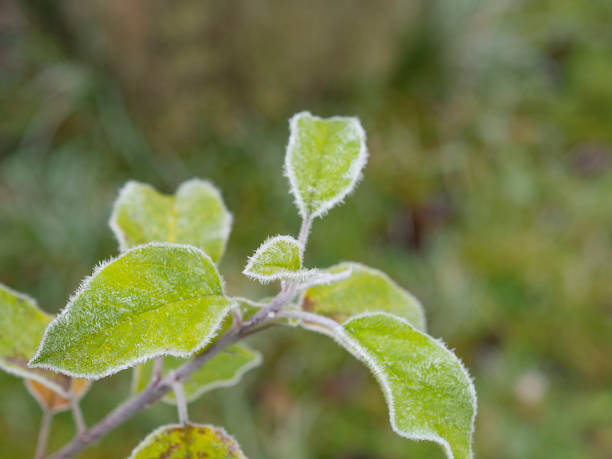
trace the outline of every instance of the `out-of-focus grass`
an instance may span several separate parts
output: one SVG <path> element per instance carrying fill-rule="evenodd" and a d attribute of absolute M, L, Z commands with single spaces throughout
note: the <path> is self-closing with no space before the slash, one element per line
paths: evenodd
<path fill-rule="evenodd" d="M 371 158 L 357 192 L 315 226 L 306 263 L 325 267 L 340 260 L 357 260 L 384 270 L 424 301 L 431 333 L 444 338 L 473 372 L 479 396 L 475 449 L 479 458 L 606 458 L 612 456 L 612 284 L 609 280 L 612 252 L 612 6 L 609 1 L 480 2 L 476 1 L 296 2 L 98 2 L 10 0 L 0 6 L 0 281 L 37 298 L 44 309 L 57 312 L 93 265 L 118 251 L 106 223 L 118 188 L 130 178 L 149 182 L 167 192 L 194 175 L 217 182 L 236 220 L 222 268 L 231 294 L 268 295 L 272 289 L 256 286 L 239 274 L 246 258 L 267 235 L 296 232 L 299 222 L 281 172 L 289 115 L 304 108 L 321 115 L 359 114 L 368 132 Z M 327 339 L 301 331 L 274 329 L 252 339 L 266 360 L 236 388 L 214 391 L 189 407 L 193 420 L 225 425 L 253 458 L 366 458 L 443 457 L 438 447 L 402 439 L 391 433 L 382 395 L 365 369 Z M 40 412 L 17 378 L 0 374 L 0 439 L 2 458 L 31 456 Z M 176 419 L 173 407 L 162 405 L 149 408 L 79 457 L 88 458 L 124 457 L 154 427 Z M 129 371 L 95 384 L 82 403 L 88 423 L 93 423 L 129 392 Z M 50 448 L 57 448 L 74 434 L 69 414 L 63 413 L 55 421 Z"/>

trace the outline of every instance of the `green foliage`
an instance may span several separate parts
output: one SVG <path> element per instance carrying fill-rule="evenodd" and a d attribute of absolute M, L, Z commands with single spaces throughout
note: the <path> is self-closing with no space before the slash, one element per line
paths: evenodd
<path fill-rule="evenodd" d="M 476 394 L 468 373 L 456 356 L 440 342 L 417 330 L 404 319 L 385 313 L 370 313 L 350 318 L 334 336 L 350 352 L 367 365 L 375 375 L 382 388 L 389 408 L 391 425 L 396 433 L 410 439 L 434 441 L 442 445 L 450 459 L 464 459 L 472 457 L 471 441 L 476 410 Z"/>
<path fill-rule="evenodd" d="M 246 372 L 258 366 L 261 362 L 261 354 L 242 344 L 235 344 L 225 349 L 192 374 L 183 384 L 187 402 L 193 402 L 202 395 L 217 388 L 233 386 L 238 383 Z M 144 389 L 149 382 L 153 372 L 153 362 L 149 361 L 134 368 L 132 384 L 132 392 L 137 393 Z M 165 357 L 163 363 L 162 375 L 164 375 L 184 364 L 186 360 L 174 357 Z M 174 393 L 168 393 L 163 400 L 169 403 L 175 403 Z"/>
<path fill-rule="evenodd" d="M 188 423 L 184 425 L 170 425 L 162 426 L 147 436 L 130 455 L 130 459 L 152 459 L 156 458 L 177 459 L 204 457 L 211 459 L 246 459 L 236 441 L 221 428 L 213 426 Z"/>
<path fill-rule="evenodd" d="M 302 254 L 303 248 L 298 241 L 291 237 L 287 236 L 276 236 L 265 241 L 249 259 L 243 273 L 249 277 L 259 280 L 261 282 L 269 282 L 275 280 L 299 279 L 305 277 L 305 271 L 301 270 L 302 264 Z"/>
<path fill-rule="evenodd" d="M 39 368 L 31 368 L 27 365 L 37 349 L 46 328 L 52 317 L 39 309 L 35 301 L 29 297 L 0 284 L 0 368 L 8 372 L 24 378 L 28 378 L 43 384 L 59 394 L 67 395 L 70 389 L 70 377 Z"/>
<path fill-rule="evenodd" d="M 215 334 L 229 309 L 230 301 L 224 296 L 222 280 L 210 258 L 203 252 L 195 247 L 172 244 L 151 243 L 130 250 L 97 268 L 93 275 L 84 282 L 60 315 L 50 323 L 37 353 L 29 364 L 35 366 L 54 369 L 77 377 L 100 378 L 155 356 L 167 354 L 186 357 L 204 346 Z"/>
<path fill-rule="evenodd" d="M 324 270 L 325 273 L 332 274 L 343 273 L 350 269 L 350 276 L 346 279 L 337 281 L 332 284 L 314 286 L 306 290 L 301 297 L 300 306 L 303 310 L 316 313 L 333 319 L 341 323 L 354 316 L 366 312 L 383 311 L 397 315 L 406 319 L 419 330 L 425 331 L 425 316 L 420 302 L 411 294 L 400 287 L 382 272 L 358 263 L 349 263 L 345 262 Z"/>
<path fill-rule="evenodd" d="M 301 215 L 305 218 L 315 218 L 323 215 L 352 191 L 360 176 L 367 159 L 367 150 L 365 142 L 365 133 L 358 118 L 340 117 L 325 119 L 314 116 L 307 112 L 302 112 L 293 116 L 290 122 L 290 136 L 286 156 L 285 168 L 295 200 Z"/>
<path fill-rule="evenodd" d="M 197 179 L 192 179 L 180 185 L 174 196 L 163 195 L 149 185 L 131 181 L 127 183 L 121 191 L 117 200 L 111 217 L 110 224 L 119 242 L 122 251 L 149 242 L 167 242 L 188 244 L 201 248 L 216 262 L 220 259 L 224 251 L 231 228 L 232 217 L 226 208 L 219 192 L 211 183 Z"/>

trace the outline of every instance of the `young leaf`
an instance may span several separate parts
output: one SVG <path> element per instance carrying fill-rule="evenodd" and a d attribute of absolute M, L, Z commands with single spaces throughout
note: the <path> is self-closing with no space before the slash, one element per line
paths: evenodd
<path fill-rule="evenodd" d="M 71 403 L 70 399 L 63 396 L 34 380 L 26 379 L 25 384 L 28 390 L 38 402 L 44 411 L 49 411 L 53 413 L 69 409 Z M 85 379 L 71 378 L 71 385 L 70 392 L 72 398 L 79 400 L 85 395 L 91 385 L 91 381 Z"/>
<path fill-rule="evenodd" d="M 289 179 L 291 191 L 295 198 L 297 206 L 303 218 L 315 218 L 323 215 L 352 191 L 361 175 L 361 171 L 367 160 L 367 151 L 365 133 L 358 118 L 346 117 L 335 117 L 324 119 L 314 116 L 307 112 L 302 112 L 293 116 L 290 121 L 290 136 L 285 159 L 285 173 Z"/>
<path fill-rule="evenodd" d="M 39 368 L 28 368 L 28 361 L 36 351 L 46 328 L 52 317 L 39 309 L 35 301 L 29 297 L 0 284 L 0 368 L 8 372 L 24 378 L 28 378 L 36 381 L 63 395 L 67 396 L 70 388 L 70 377 Z"/>
<path fill-rule="evenodd" d="M 356 263 L 342 263 L 323 271 L 331 275 L 342 273 L 350 269 L 350 275 L 346 279 L 337 281 L 331 284 L 314 286 L 305 291 L 300 302 L 301 309 L 309 312 L 313 312 L 333 319 L 341 323 L 353 316 L 366 312 L 374 312 L 381 311 L 391 313 L 404 318 L 420 330 L 425 330 L 425 319 L 423 309 L 419 301 L 412 295 L 400 287 L 381 271 Z"/>
<path fill-rule="evenodd" d="M 257 367 L 261 362 L 261 354 L 242 344 L 236 344 L 227 348 L 213 358 L 182 383 L 187 402 L 192 402 L 205 393 L 220 387 L 228 387 L 237 384 L 245 373 L 251 369 Z M 153 369 L 153 362 L 149 361 L 134 368 L 132 387 L 134 393 L 140 392 L 147 386 L 151 378 Z M 163 363 L 162 373 L 166 374 L 184 364 L 186 360 L 173 357 L 165 357 Z M 168 393 L 163 400 L 169 403 L 175 403 L 174 393 Z"/>
<path fill-rule="evenodd" d="M 213 426 L 188 423 L 184 425 L 167 425 L 159 428 L 147 436 L 133 451 L 128 459 L 179 459 L 204 457 L 210 459 L 246 459 L 246 457 L 233 437 L 226 433 L 224 429 Z"/>
<path fill-rule="evenodd" d="M 253 278 L 261 282 L 266 283 L 275 280 L 298 279 L 304 277 L 305 271 L 301 270 L 302 262 L 302 247 L 297 240 L 288 236 L 276 236 L 265 241 L 249 259 L 247 264 L 243 272 L 246 276 Z"/>
<path fill-rule="evenodd" d="M 224 295 L 222 281 L 213 262 L 203 251 L 192 246 L 164 243 L 151 243 L 130 250 L 97 268 L 91 277 L 85 280 L 60 315 L 49 324 L 41 344 L 30 365 L 57 370 L 73 376 L 94 379 L 103 377 L 153 357 L 161 355 L 188 356 L 205 346 L 215 335 L 230 308 L 230 302 Z"/>
<path fill-rule="evenodd" d="M 231 227 L 232 217 L 226 208 L 218 190 L 208 182 L 197 179 L 192 179 L 180 185 L 174 196 L 161 194 L 149 185 L 131 181 L 123 187 L 115 204 L 110 221 L 110 225 L 119 242 L 121 251 L 150 242 L 168 242 L 192 245 L 202 248 L 216 263 L 224 252 Z"/>
<path fill-rule="evenodd" d="M 390 420 L 393 430 L 401 436 L 411 439 L 433 441 L 442 445 L 449 459 L 464 459 L 472 457 L 471 443 L 476 406 L 476 394 L 468 373 L 456 356 L 439 341 L 417 330 L 407 320 L 385 313 L 372 313 L 354 317 L 328 333 L 371 369 L 382 388 L 390 411 Z"/>

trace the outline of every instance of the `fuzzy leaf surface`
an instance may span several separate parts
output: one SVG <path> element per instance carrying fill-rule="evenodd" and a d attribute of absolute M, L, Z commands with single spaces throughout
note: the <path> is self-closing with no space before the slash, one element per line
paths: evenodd
<path fill-rule="evenodd" d="M 71 403 L 70 399 L 65 397 L 44 385 L 34 380 L 26 379 L 25 384 L 28 390 L 31 394 L 38 402 L 41 407 L 44 411 L 50 411 L 54 413 L 66 410 L 70 408 Z M 91 381 L 85 379 L 75 378 L 71 378 L 70 396 L 78 401 L 84 396 L 91 386 Z"/>
<path fill-rule="evenodd" d="M 374 374 L 382 388 L 390 411 L 390 420 L 393 430 L 401 436 L 411 439 L 435 441 L 441 445 L 450 459 L 462 459 L 473 458 L 471 444 L 476 405 L 476 396 L 470 377 L 458 358 L 439 341 L 416 329 L 404 319 L 385 313 L 372 313 L 351 318 L 335 331 L 335 338 L 357 358 L 365 363 Z"/>
<path fill-rule="evenodd" d="M 223 350 L 195 372 L 182 383 L 187 402 L 192 402 L 205 393 L 220 387 L 228 387 L 237 384 L 245 373 L 261 363 L 261 354 L 242 344 L 235 344 Z M 142 391 L 148 384 L 151 378 L 154 364 L 151 360 L 136 367 L 133 375 L 132 388 L 134 393 Z M 185 363 L 184 359 L 173 357 L 165 357 L 163 363 L 162 374 L 166 375 L 171 371 L 176 369 Z M 174 393 L 170 392 L 162 399 L 168 403 L 175 403 Z"/>
<path fill-rule="evenodd" d="M 303 310 L 316 313 L 333 319 L 340 323 L 353 316 L 366 312 L 375 312 L 379 311 L 391 313 L 404 318 L 420 330 L 425 330 L 425 319 L 423 309 L 419 301 L 412 295 L 398 285 L 382 272 L 358 263 L 342 263 L 321 271 L 331 274 L 340 273 L 350 269 L 350 277 L 325 285 L 314 286 L 305 291 L 301 298 L 300 305 Z"/>
<path fill-rule="evenodd" d="M 331 208 L 342 201 L 344 197 L 352 191 L 360 177 L 363 168 L 367 160 L 367 153 L 365 133 L 358 118 L 346 117 L 334 117 L 326 119 L 314 116 L 307 112 L 302 112 L 293 116 L 290 121 L 290 136 L 285 159 L 285 172 L 289 179 L 291 190 L 302 217 L 320 217 Z"/>
<path fill-rule="evenodd" d="M 52 369 L 74 376 L 95 379 L 103 377 L 153 357 L 166 354 L 186 357 L 204 347 L 214 336 L 229 310 L 230 302 L 224 295 L 222 280 L 212 260 L 201 250 L 194 247 L 167 243 L 152 243 L 134 248 L 98 267 L 90 278 L 85 280 L 60 315 L 49 324 L 42 342 L 30 365 Z"/>
<path fill-rule="evenodd" d="M 166 195 L 158 192 L 150 185 L 131 181 L 127 183 L 121 191 L 114 207 L 110 222 L 111 227 L 120 243 L 121 251 L 150 242 L 169 242 L 193 245 L 202 249 L 217 263 L 225 249 L 231 227 L 232 217 L 226 208 L 219 191 L 210 183 L 199 179 L 192 179 L 180 185 L 175 195 Z"/>
<path fill-rule="evenodd" d="M 0 368 L 8 372 L 24 378 L 35 380 L 61 394 L 67 395 L 70 388 L 70 377 L 39 368 L 28 368 L 28 362 L 36 352 L 44 333 L 45 329 L 53 317 L 41 310 L 33 299 L 0 284 Z"/>
<path fill-rule="evenodd" d="M 237 442 L 221 428 L 213 426 L 188 423 L 184 425 L 167 425 L 159 428 L 147 436 L 133 451 L 128 459 L 180 459 L 191 458 L 224 459 L 246 459 Z"/>
<path fill-rule="evenodd" d="M 247 264 L 243 272 L 246 276 L 253 278 L 261 282 L 269 282 L 275 280 L 294 279 L 303 278 L 307 271 L 301 270 L 302 262 L 302 247 L 297 240 L 288 236 L 276 236 L 265 241 L 249 259 Z"/>

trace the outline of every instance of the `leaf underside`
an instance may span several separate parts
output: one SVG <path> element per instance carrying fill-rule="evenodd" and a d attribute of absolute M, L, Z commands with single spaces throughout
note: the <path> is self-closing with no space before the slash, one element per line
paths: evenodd
<path fill-rule="evenodd" d="M 390 411 L 390 422 L 395 432 L 407 438 L 419 440 L 431 440 L 443 446 L 449 458 L 464 459 L 472 457 L 471 442 L 476 406 L 476 396 L 470 377 L 458 358 L 440 342 L 417 330 L 405 320 L 386 313 L 373 313 L 354 317 L 336 330 L 335 338 L 355 356 L 366 364 L 374 374 L 382 388 Z"/>
<path fill-rule="evenodd" d="M 357 263 L 346 262 L 321 271 L 331 274 L 342 272 L 351 268 L 350 277 L 327 285 L 320 285 L 312 287 L 305 291 L 301 299 L 300 305 L 303 310 L 316 313 L 333 319 L 340 323 L 352 317 L 365 312 L 387 312 L 404 318 L 420 330 L 425 330 L 425 318 L 421 304 L 415 297 L 400 287 L 382 272 Z"/>
<path fill-rule="evenodd" d="M 43 336 L 45 330 L 52 317 L 39 309 L 35 301 L 27 296 L 14 291 L 0 283 L 0 368 L 8 372 L 24 378 L 28 378 L 36 381 L 63 395 L 68 395 L 71 382 L 71 377 L 39 368 L 28 368 L 28 362 L 35 353 Z"/>
<path fill-rule="evenodd" d="M 86 279 L 61 314 L 50 323 L 37 353 L 29 364 L 49 368 L 74 376 L 95 379 L 105 376 L 155 356 L 168 354 L 185 357 L 202 348 L 215 334 L 222 320 L 228 313 L 230 302 L 224 295 L 222 281 L 213 262 L 203 251 L 194 247 L 174 244 L 151 243 L 130 250 L 98 268 L 90 278 Z"/>
<path fill-rule="evenodd" d="M 336 117 L 325 119 L 314 116 L 307 112 L 302 112 L 293 116 L 290 122 L 290 136 L 286 154 L 285 169 L 290 182 L 291 189 L 302 217 L 320 217 L 351 192 L 360 177 L 361 171 L 367 160 L 367 151 L 365 143 L 365 134 L 358 119 L 347 117 Z"/>
<path fill-rule="evenodd" d="M 219 459 L 247 459 L 235 440 L 222 429 L 214 426 L 188 423 L 184 425 L 167 425 L 159 428 L 147 436 L 133 451 L 128 459 L 175 459 L 196 458 Z"/>
<path fill-rule="evenodd" d="M 243 344 L 235 344 L 225 349 L 193 373 L 183 384 L 186 400 L 191 403 L 205 393 L 220 387 L 228 387 L 237 384 L 244 373 L 260 364 L 261 360 L 260 353 Z M 140 365 L 134 369 L 132 388 L 134 393 L 142 391 L 148 384 L 151 378 L 153 369 L 153 362 L 150 361 Z M 163 363 L 162 374 L 167 374 L 171 371 L 176 369 L 185 363 L 184 359 L 173 357 L 165 357 Z M 175 403 L 174 393 L 170 392 L 162 399 L 168 403 Z"/>
<path fill-rule="evenodd" d="M 26 379 L 25 384 L 28 390 L 37 401 L 44 411 L 49 411 L 53 413 L 69 409 L 71 404 L 70 399 L 66 398 L 44 385 L 34 380 Z M 91 381 L 85 379 L 75 378 L 71 378 L 71 386 L 70 390 L 72 398 L 79 400 L 85 395 L 91 385 Z"/>
<path fill-rule="evenodd" d="M 224 251 L 230 233 L 232 218 L 226 207 L 218 190 L 208 182 L 197 179 L 192 179 L 180 185 L 175 195 L 166 195 L 158 192 L 152 186 L 132 181 L 127 183 L 121 191 L 115 204 L 110 224 L 119 242 L 122 251 L 148 242 L 168 242 L 192 245 L 201 248 L 217 263 Z"/>

